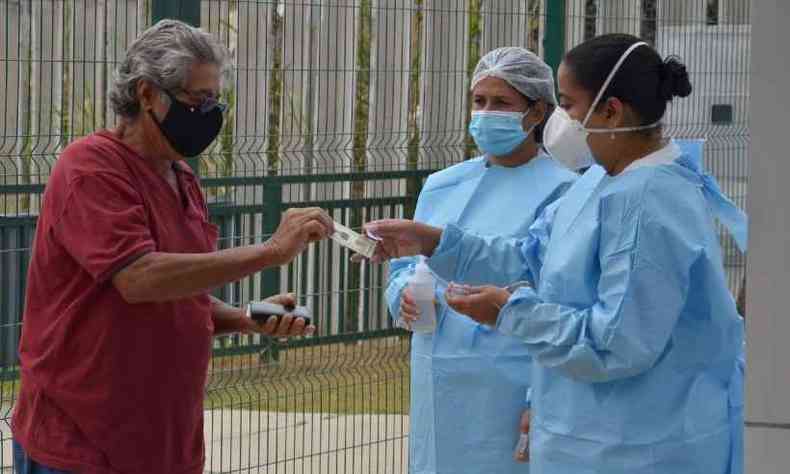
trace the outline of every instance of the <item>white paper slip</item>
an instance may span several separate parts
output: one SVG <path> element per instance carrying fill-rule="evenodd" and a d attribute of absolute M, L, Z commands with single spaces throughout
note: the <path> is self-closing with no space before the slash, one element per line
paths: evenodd
<path fill-rule="evenodd" d="M 339 244 L 352 250 L 370 259 L 374 254 L 376 245 L 376 241 L 358 233 L 347 227 L 335 222 L 334 225 L 335 231 L 331 236 L 332 239 Z"/>

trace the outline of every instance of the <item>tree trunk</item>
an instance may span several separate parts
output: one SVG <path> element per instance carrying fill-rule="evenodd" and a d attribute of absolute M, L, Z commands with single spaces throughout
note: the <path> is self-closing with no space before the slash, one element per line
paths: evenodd
<path fill-rule="evenodd" d="M 272 52 L 272 66 L 269 84 L 268 99 L 270 100 L 268 138 L 266 150 L 268 174 L 277 174 L 279 163 L 280 133 L 283 77 L 282 76 L 283 38 L 283 18 L 280 14 L 281 0 L 278 0 L 272 11 L 270 48 Z"/>
<path fill-rule="evenodd" d="M 234 142 L 236 111 L 236 78 L 232 77 L 227 82 L 223 92 L 228 108 L 226 112 L 225 120 L 220 140 L 221 170 L 221 176 L 231 176 L 234 172 Z M 235 0 L 230 0 L 228 4 L 228 20 L 220 29 L 220 37 L 224 36 L 227 40 L 227 45 L 231 56 L 231 60 L 235 62 L 237 57 L 238 43 L 238 2 Z"/>
<path fill-rule="evenodd" d="M 94 95 L 94 121 L 93 128 L 99 129 L 107 127 L 107 79 L 108 75 L 107 71 L 109 66 L 107 51 L 108 47 L 107 24 L 107 0 L 96 0 L 96 23 L 95 27 L 96 37 L 96 81 Z"/>
<path fill-rule="evenodd" d="M 353 140 L 353 163 L 352 172 L 364 173 L 366 169 L 367 159 L 367 145 L 369 118 L 370 84 L 371 38 L 372 17 L 371 0 L 360 0 L 359 11 L 359 20 L 357 28 L 356 63 L 357 72 L 355 84 L 356 89 L 355 102 Z M 343 332 L 356 332 L 360 330 L 359 315 L 364 313 L 363 300 L 363 284 L 361 266 L 357 265 L 350 265 L 348 277 L 348 304 Z M 365 183 L 361 181 L 356 181 L 351 183 L 350 199 L 355 200 L 365 199 Z M 353 207 L 350 212 L 349 227 L 356 229 L 361 228 L 363 220 L 361 208 Z"/>
<path fill-rule="evenodd" d="M 409 137 L 407 159 L 407 166 L 409 170 L 416 170 L 419 166 L 420 144 L 421 140 L 420 133 L 421 129 L 419 119 L 422 72 L 423 26 L 423 0 L 415 0 L 410 35 L 410 63 L 408 118 L 407 132 Z M 404 210 L 404 218 L 412 218 L 416 208 L 416 202 L 421 183 L 419 178 L 408 178 L 406 188 L 406 195 L 412 198 Z"/>
<path fill-rule="evenodd" d="M 16 134 L 19 138 L 15 152 L 16 184 L 30 184 L 30 160 L 33 141 L 32 136 L 32 103 L 33 49 L 32 45 L 33 39 L 33 2 L 20 2 L 20 19 L 19 52 L 20 65 L 19 96 L 17 107 L 18 121 Z M 26 213 L 29 209 L 29 194 L 23 194 L 17 199 L 16 213 Z"/>
<path fill-rule="evenodd" d="M 72 99 L 72 73 L 73 47 L 72 36 L 74 16 L 74 9 L 73 0 L 65 0 L 63 12 L 63 36 L 61 57 L 63 68 L 62 74 L 63 78 L 60 89 L 60 147 L 63 148 L 69 143 L 72 133 L 71 115 Z"/>
<path fill-rule="evenodd" d="M 481 41 L 483 20 L 481 12 L 481 0 L 468 0 L 468 29 L 467 52 L 467 83 L 471 84 L 473 74 L 481 55 Z M 464 141 L 465 143 L 465 159 L 473 158 L 477 153 L 477 147 L 473 139 L 470 134 L 466 134 Z M 471 114 L 473 99 L 471 90 L 467 90 L 467 98 L 465 110 L 465 129 L 467 129 L 471 120 Z"/>
<path fill-rule="evenodd" d="M 138 18 L 138 33 L 143 31 L 150 25 L 151 21 L 151 0 L 143 0 L 138 3 L 138 12 L 137 10 Z"/>

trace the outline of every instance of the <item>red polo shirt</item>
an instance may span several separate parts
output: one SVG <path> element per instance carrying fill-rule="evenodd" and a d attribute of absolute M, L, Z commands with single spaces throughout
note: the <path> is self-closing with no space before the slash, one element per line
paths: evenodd
<path fill-rule="evenodd" d="M 203 399 L 213 331 L 208 295 L 161 303 L 127 304 L 112 283 L 112 276 L 130 262 L 149 252 L 205 253 L 216 249 L 217 229 L 207 221 L 207 209 L 196 177 L 183 162 L 174 164 L 182 197 L 141 157 L 106 130 L 69 144 L 59 159 L 47 184 L 32 250 L 20 351 L 22 387 L 13 418 L 13 434 L 33 459 L 47 466 L 83 473 L 202 473 L 204 461 L 203 432 Z"/>

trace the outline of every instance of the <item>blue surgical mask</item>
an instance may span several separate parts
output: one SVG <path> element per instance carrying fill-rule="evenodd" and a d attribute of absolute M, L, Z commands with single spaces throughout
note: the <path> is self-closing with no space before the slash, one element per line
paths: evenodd
<path fill-rule="evenodd" d="M 525 132 L 522 124 L 524 117 L 528 114 L 529 108 L 525 113 L 500 111 L 473 111 L 469 127 L 469 131 L 480 150 L 487 154 L 495 156 L 505 156 L 511 153 L 522 143 L 526 140 L 534 126 Z"/>

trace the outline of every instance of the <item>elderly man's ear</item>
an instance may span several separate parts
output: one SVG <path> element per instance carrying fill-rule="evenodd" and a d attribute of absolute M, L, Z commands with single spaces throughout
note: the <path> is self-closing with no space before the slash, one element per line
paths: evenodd
<path fill-rule="evenodd" d="M 145 113 L 154 112 L 157 118 L 161 118 L 157 112 L 155 103 L 156 104 L 162 101 L 159 100 L 161 93 L 160 89 L 148 81 L 144 80 L 140 80 L 137 84 L 136 89 L 138 99 L 140 104 L 141 112 Z"/>

